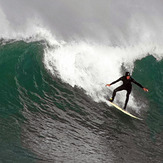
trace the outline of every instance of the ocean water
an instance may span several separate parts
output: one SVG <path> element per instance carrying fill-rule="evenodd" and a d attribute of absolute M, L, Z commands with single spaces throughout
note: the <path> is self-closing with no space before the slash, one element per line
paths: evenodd
<path fill-rule="evenodd" d="M 1 143 L 0 152 L 0 158 L 1 162 L 162 162 L 162 139 L 163 121 L 162 123 L 163 113 L 162 106 L 163 88 L 162 84 L 163 80 L 163 60 L 158 61 L 151 55 L 139 60 L 134 63 L 133 76 L 138 81 L 143 84 L 149 89 L 148 93 L 143 92 L 141 89 L 135 86 L 133 90 L 133 99 L 141 104 L 137 104 L 140 108 L 137 116 L 142 117 L 143 121 L 136 120 L 124 115 L 108 105 L 105 101 L 99 100 L 88 92 L 80 86 L 73 86 L 61 80 L 60 74 L 53 75 L 46 67 L 45 55 L 47 46 L 44 41 L 29 42 L 19 41 L 11 41 L 5 42 L 2 39 L 0 47 L 0 55 L 1 61 L 0 65 L 1 81 L 0 104 L 1 130 L 0 139 Z M 111 95 L 107 88 L 103 85 L 103 93 Z M 132 106 L 136 102 L 130 103 L 129 107 L 136 114 Z M 97 93 L 100 99 L 99 91 Z"/>
<path fill-rule="evenodd" d="M 34 1 L 14 3 L 10 6 L 7 2 L 0 1 L 0 19 L 1 17 L 0 28 L 0 111 L 0 163 L 6 163 L 10 162 L 19 163 L 110 163 L 163 163 L 163 157 L 163 59 L 162 36 L 160 27 L 162 15 L 162 10 L 159 10 L 159 3 L 150 5 L 150 9 L 158 9 L 156 13 L 152 15 L 141 6 L 142 4 L 135 1 L 133 3 L 129 2 L 130 6 L 113 2 L 109 5 L 110 11 L 109 12 L 104 4 L 100 6 L 97 2 L 91 6 L 91 4 L 75 2 L 79 10 L 71 3 L 63 2 L 53 2 L 56 6 L 41 0 L 39 4 Z M 112 92 L 120 83 L 115 84 L 108 88 L 105 85 L 117 79 L 127 71 L 130 71 L 133 78 L 145 87 L 149 89 L 149 92 L 145 92 L 140 88 L 133 84 L 133 88 L 127 108 L 129 112 L 143 119 L 142 121 L 134 119 L 120 112 L 109 104 L 108 99 L 112 94 Z M 126 93 L 122 91 L 116 95 L 115 101 L 119 106 L 123 107 Z M 118 11 L 119 16 L 112 13 L 122 5 L 122 10 Z M 22 12 L 22 17 L 15 12 L 18 6 Z M 110 15 L 108 17 L 109 25 L 103 17 L 106 13 Z M 35 17 L 30 18 L 35 10 L 39 19 Z M 128 13 L 132 13 L 132 20 L 127 18 Z M 70 16 L 73 16 L 74 22 L 68 21 Z M 86 7 L 86 11 L 83 13 L 82 7 Z M 46 8 L 55 9 L 47 11 Z M 30 13 L 24 12 L 30 9 Z M 91 30 L 89 23 L 91 19 Z M 13 10 L 9 10 L 12 5 Z M 61 9 L 66 9 L 63 13 Z M 54 16 L 54 21 L 50 16 Z M 117 27 L 122 24 L 121 28 Z M 150 19 L 154 17 L 158 19 Z M 153 20 L 153 24 L 149 20 Z"/>

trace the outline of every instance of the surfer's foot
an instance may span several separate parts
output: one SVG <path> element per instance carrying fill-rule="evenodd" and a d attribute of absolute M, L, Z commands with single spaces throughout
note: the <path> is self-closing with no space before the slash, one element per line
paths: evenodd
<path fill-rule="evenodd" d="M 111 98 L 108 100 L 111 102 L 113 102 L 113 99 Z"/>

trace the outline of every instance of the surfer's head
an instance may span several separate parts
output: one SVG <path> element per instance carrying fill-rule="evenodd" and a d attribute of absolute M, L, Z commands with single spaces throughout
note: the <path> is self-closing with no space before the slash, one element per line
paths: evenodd
<path fill-rule="evenodd" d="M 130 73 L 128 72 L 126 72 L 125 75 L 127 79 L 130 79 Z"/>

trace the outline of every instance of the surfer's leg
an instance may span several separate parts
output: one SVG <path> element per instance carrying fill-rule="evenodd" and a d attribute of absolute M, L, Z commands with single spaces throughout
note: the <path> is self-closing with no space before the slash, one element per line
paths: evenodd
<path fill-rule="evenodd" d="M 124 88 L 125 87 L 121 86 L 117 88 L 113 91 L 113 94 L 111 100 L 110 99 L 111 102 L 114 101 L 115 95 L 116 97 L 116 92 L 124 90 Z"/>
<path fill-rule="evenodd" d="M 127 92 L 126 97 L 125 104 L 123 109 L 125 110 L 129 99 L 129 96 L 131 92 L 131 90 L 126 90 Z"/>

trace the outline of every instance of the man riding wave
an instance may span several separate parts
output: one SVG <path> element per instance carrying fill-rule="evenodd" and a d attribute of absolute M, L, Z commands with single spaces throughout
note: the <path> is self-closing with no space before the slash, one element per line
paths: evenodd
<path fill-rule="evenodd" d="M 125 104 L 123 109 L 125 110 L 128 102 L 130 93 L 131 93 L 132 87 L 132 83 L 136 84 L 137 85 L 145 91 L 148 92 L 148 89 L 144 87 L 139 83 L 137 82 L 131 77 L 129 72 L 127 72 L 126 71 L 125 76 L 120 77 L 119 79 L 109 84 L 106 84 L 106 86 L 110 86 L 120 81 L 124 82 L 123 83 L 122 85 L 116 88 L 113 92 L 112 97 L 108 100 L 111 102 L 113 102 L 117 92 L 119 91 L 126 90 L 127 92 L 126 97 Z"/>

